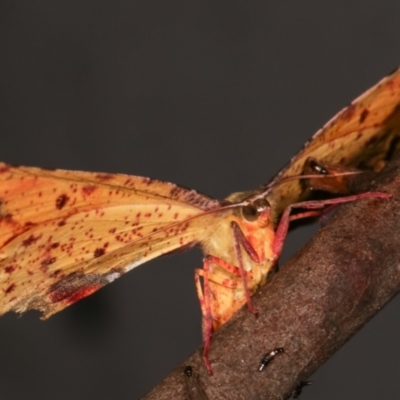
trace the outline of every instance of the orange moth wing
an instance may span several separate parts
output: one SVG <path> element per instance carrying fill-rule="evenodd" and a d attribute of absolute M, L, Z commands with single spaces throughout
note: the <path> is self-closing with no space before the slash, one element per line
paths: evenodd
<path fill-rule="evenodd" d="M 1 293 L 0 314 L 9 311 L 23 312 L 30 309 L 42 310 L 45 318 L 95 291 L 134 267 L 156 257 L 181 247 L 193 245 L 201 239 L 205 231 L 197 229 L 195 223 L 182 222 L 193 216 L 218 206 L 218 202 L 196 192 L 171 184 L 134 176 L 91 173 L 10 166 L 0 163 L 0 289 Z"/>
<path fill-rule="evenodd" d="M 316 132 L 299 153 L 292 158 L 285 168 L 280 171 L 270 182 L 267 187 L 269 194 L 267 198 L 278 215 L 288 205 L 304 198 L 305 193 L 299 180 L 293 180 L 282 185 L 277 184 L 288 177 L 300 175 L 308 158 L 313 157 L 321 163 L 379 171 L 399 144 L 400 130 L 400 69 L 397 69 L 348 105 Z"/>

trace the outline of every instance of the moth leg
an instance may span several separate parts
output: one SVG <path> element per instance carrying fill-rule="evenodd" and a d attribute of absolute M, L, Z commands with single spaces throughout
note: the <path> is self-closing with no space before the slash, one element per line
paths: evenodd
<path fill-rule="evenodd" d="M 284 211 L 277 227 L 272 248 L 276 258 L 280 256 L 287 233 L 290 221 L 297 219 L 310 217 L 311 216 L 315 216 L 318 209 L 322 209 L 327 206 L 335 206 L 339 204 L 350 202 L 361 199 L 368 198 L 382 198 L 386 199 L 392 197 L 388 194 L 379 192 L 368 192 L 350 196 L 334 198 L 334 199 L 319 200 L 313 201 L 313 200 L 296 203 L 289 205 Z M 290 216 L 290 212 L 296 208 L 301 208 L 313 210 L 298 214 L 301 216 Z"/>
<path fill-rule="evenodd" d="M 207 282 L 207 286 L 209 287 L 208 277 L 206 278 L 203 270 L 199 269 L 195 269 L 195 281 L 196 289 L 200 304 L 202 315 L 202 327 L 203 349 L 203 360 L 210 375 L 214 374 L 209 360 L 209 350 L 211 341 L 212 331 L 212 317 L 209 297 L 208 295 L 206 300 L 203 292 L 203 288 L 200 281 L 200 276 L 203 276 L 204 282 L 208 281 Z"/>
<path fill-rule="evenodd" d="M 246 275 L 246 271 L 244 270 L 243 263 L 242 255 L 240 245 L 242 245 L 245 250 L 250 257 L 253 261 L 258 263 L 260 261 L 257 253 L 251 244 L 246 238 L 241 230 L 239 226 L 236 222 L 232 222 L 231 226 L 233 231 L 234 241 L 234 247 L 236 255 L 238 261 L 238 265 L 244 288 L 245 292 L 247 305 L 250 312 L 254 314 L 258 314 L 258 312 L 254 306 L 251 299 L 249 290 L 248 285 L 248 279 Z"/>
<path fill-rule="evenodd" d="M 220 277 L 216 274 L 210 273 L 210 266 L 211 262 L 230 273 L 236 277 L 240 277 L 245 291 L 247 305 L 250 311 L 254 314 L 258 313 L 251 300 L 250 293 L 248 286 L 248 280 L 254 279 L 252 274 L 244 269 L 241 249 L 241 245 L 254 262 L 259 262 L 259 256 L 251 244 L 246 238 L 236 222 L 232 222 L 233 239 L 235 252 L 238 262 L 238 266 L 233 265 L 215 256 L 207 255 L 204 259 L 203 270 L 196 269 L 195 274 L 195 281 L 197 293 L 199 298 L 203 317 L 203 324 L 202 324 L 204 348 L 203 353 L 203 359 L 210 375 L 213 373 L 209 359 L 209 353 L 212 333 L 213 319 L 211 309 L 211 302 L 210 280 L 225 287 L 232 288 L 236 287 L 237 283 L 232 280 Z M 203 289 L 200 282 L 200 276 L 203 276 Z"/>
<path fill-rule="evenodd" d="M 196 270 L 195 268 L 195 283 L 197 295 L 198 296 L 202 314 L 204 316 L 206 315 L 206 311 L 204 301 L 204 297 L 203 288 L 200 281 L 200 276 L 204 277 L 204 271 L 201 269 L 197 268 Z"/>
<path fill-rule="evenodd" d="M 195 269 L 195 281 L 196 291 L 198 296 L 203 317 L 207 319 L 209 314 L 212 315 L 211 311 L 210 300 L 211 292 L 209 288 L 209 282 L 211 281 L 220 285 L 228 288 L 233 289 L 237 288 L 238 282 L 234 280 L 229 279 L 222 277 L 217 274 L 210 273 L 210 262 L 214 262 L 217 266 L 219 261 L 224 261 L 212 256 L 207 256 L 204 260 L 203 269 Z M 200 281 L 200 277 L 203 277 L 203 287 Z M 240 274 L 237 270 L 234 275 L 238 275 L 240 278 Z M 208 297 L 205 292 L 208 291 Z M 231 265 L 225 263 L 229 266 Z M 228 269 L 229 273 L 231 271 Z"/>
<path fill-rule="evenodd" d="M 209 353 L 212 333 L 213 319 L 211 309 L 210 298 L 211 294 L 209 281 L 210 265 L 209 257 L 205 257 L 203 263 L 203 270 L 197 269 L 195 271 L 195 280 L 196 288 L 200 303 L 202 314 L 203 315 L 202 322 L 203 350 L 203 360 L 205 364 L 208 371 L 209 375 L 213 374 L 212 368 L 209 359 Z M 203 289 L 199 278 L 201 274 L 203 277 Z"/>
<path fill-rule="evenodd" d="M 322 225 L 325 223 L 327 214 L 328 214 L 336 208 L 339 204 L 332 204 L 334 205 L 329 205 L 324 208 L 323 210 L 319 211 L 314 210 L 314 211 L 303 212 L 295 214 L 290 216 L 290 222 L 299 219 L 314 217 L 319 219 L 321 221 Z"/>
<path fill-rule="evenodd" d="M 210 281 L 230 289 L 234 289 L 237 288 L 241 281 L 242 276 L 239 268 L 215 256 L 207 255 L 203 261 L 203 269 L 195 269 L 195 282 L 197 294 L 198 296 L 203 317 L 202 322 L 202 329 L 204 350 L 203 351 L 203 359 L 210 375 L 212 372 L 209 360 L 209 353 L 213 328 L 213 318 L 211 306 L 212 294 L 210 287 Z M 232 274 L 232 279 L 220 275 L 211 271 L 210 268 L 212 263 Z M 247 279 L 253 279 L 251 272 L 244 271 L 245 277 Z M 203 277 L 203 285 L 201 284 L 200 277 Z"/>
<path fill-rule="evenodd" d="M 233 222 L 232 227 L 234 239 L 234 247 L 239 266 L 236 266 L 229 263 L 216 256 L 209 255 L 205 258 L 203 275 L 205 278 L 206 272 L 205 268 L 207 260 L 207 266 L 209 270 L 209 262 L 213 262 L 213 263 L 237 277 L 240 277 L 245 291 L 247 305 L 249 309 L 253 314 L 257 314 L 258 312 L 251 301 L 250 292 L 248 288 L 248 280 L 253 280 L 253 275 L 249 272 L 244 270 L 243 263 L 242 254 L 240 250 L 240 246 L 241 244 L 254 262 L 259 262 L 259 258 L 256 252 L 250 243 L 248 242 L 237 223 Z M 218 277 L 217 275 L 213 275 L 211 280 L 216 283 L 221 284 L 222 286 L 235 288 L 238 284 L 236 282 Z M 204 279 L 204 284 L 207 282 Z M 206 297 L 205 293 L 203 297 Z"/>
<path fill-rule="evenodd" d="M 292 221 L 305 218 L 320 217 L 324 215 L 324 211 L 310 211 L 298 213 L 294 215 L 290 215 L 289 218 L 289 222 L 293 222 Z"/>
<path fill-rule="evenodd" d="M 240 278 L 242 277 L 241 273 L 240 268 L 225 261 L 217 257 L 212 255 L 208 255 L 207 258 L 212 262 L 233 275 Z M 235 285 L 230 286 L 229 282 L 226 282 L 216 277 L 216 279 L 211 279 L 215 282 L 220 284 L 224 286 L 231 287 L 233 288 L 236 287 L 236 282 Z M 253 277 L 252 273 L 247 271 L 243 271 L 247 279 L 252 279 Z"/>
<path fill-rule="evenodd" d="M 236 279 L 231 279 L 221 275 L 210 272 L 210 263 L 213 263 L 222 268 L 233 275 L 233 278 L 241 278 L 240 272 L 238 267 L 232 265 L 214 256 L 209 255 L 204 259 L 204 263 L 208 263 L 201 269 L 195 269 L 195 284 L 197 293 L 200 303 L 202 313 L 203 317 L 207 315 L 205 295 L 203 292 L 203 287 L 206 283 L 208 287 L 210 281 L 216 284 L 220 285 L 229 289 L 236 289 L 241 282 Z M 246 277 L 248 279 L 253 279 L 252 273 L 245 271 Z M 202 287 L 202 285 L 199 277 L 203 277 L 204 282 Z M 209 293 L 209 300 L 212 295 L 211 290 Z"/>

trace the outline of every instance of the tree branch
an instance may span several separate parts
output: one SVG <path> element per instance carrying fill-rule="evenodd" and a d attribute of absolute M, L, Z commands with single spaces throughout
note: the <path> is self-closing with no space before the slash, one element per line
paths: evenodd
<path fill-rule="evenodd" d="M 393 194 L 391 200 L 368 199 L 341 206 L 330 220 L 306 246 L 282 268 L 270 283 L 265 286 L 252 298 L 259 313 L 257 320 L 245 307 L 241 310 L 213 336 L 210 358 L 214 372 L 213 377 L 208 376 L 201 357 L 201 349 L 186 361 L 184 365 L 191 365 L 203 384 L 210 400 L 231 399 L 259 400 L 264 399 L 285 399 L 292 391 L 298 382 L 306 379 L 353 335 L 400 290 L 400 173 L 400 162 L 398 158 L 371 181 L 371 177 L 363 176 L 361 184 L 368 185 L 366 190 L 381 191 Z M 182 365 L 172 373 L 145 397 L 146 400 L 188 399 Z M 259 363 L 265 353 L 282 346 L 286 352 L 278 355 L 262 372 L 258 372 Z"/>

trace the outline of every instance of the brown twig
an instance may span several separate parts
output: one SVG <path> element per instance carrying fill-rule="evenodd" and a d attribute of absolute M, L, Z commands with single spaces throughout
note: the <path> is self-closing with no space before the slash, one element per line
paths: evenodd
<path fill-rule="evenodd" d="M 305 380 L 353 335 L 400 290 L 400 173 L 400 161 L 396 160 L 369 184 L 368 190 L 381 191 L 393 194 L 390 200 L 368 199 L 342 206 L 330 220 L 306 246 L 282 268 L 272 281 L 253 297 L 259 316 L 257 320 L 245 307 L 213 337 L 210 358 L 215 373 L 212 377 L 207 376 L 199 350 L 184 363 L 190 364 L 199 376 L 210 400 L 230 399 L 237 400 L 285 399 L 300 381 Z M 188 398 L 184 383 L 183 366 L 173 372 L 144 398 L 148 400 L 183 400 Z M 258 372 L 259 363 L 265 353 L 282 346 L 285 352 L 277 356 L 262 372 Z"/>

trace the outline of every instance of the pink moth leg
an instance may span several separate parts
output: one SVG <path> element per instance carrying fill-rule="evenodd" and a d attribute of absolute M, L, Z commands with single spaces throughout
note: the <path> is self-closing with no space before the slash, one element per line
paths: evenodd
<path fill-rule="evenodd" d="M 291 204 L 285 209 L 279 222 L 276 232 L 272 249 L 277 259 L 279 259 L 288 230 L 290 221 L 302 218 L 312 217 L 318 215 L 318 211 L 307 211 L 298 215 L 290 216 L 290 212 L 295 208 L 302 208 L 314 210 L 328 206 L 335 206 L 339 204 L 350 202 L 365 198 L 373 198 L 373 197 L 386 199 L 392 197 L 388 194 L 379 192 L 367 192 L 361 194 L 324 200 L 307 201 Z"/>
<path fill-rule="evenodd" d="M 249 309 L 254 315 L 258 313 L 252 303 L 248 287 L 247 280 L 252 278 L 251 273 L 244 270 L 243 263 L 242 254 L 240 250 L 240 245 L 242 245 L 246 252 L 254 262 L 259 262 L 259 256 L 250 243 L 245 237 L 239 226 L 236 222 L 232 222 L 232 226 L 235 252 L 239 266 L 233 265 L 215 256 L 209 255 L 204 258 L 203 271 L 198 269 L 195 272 L 195 281 L 197 293 L 199 298 L 203 316 L 203 324 L 202 324 L 204 348 L 203 353 L 203 359 L 209 374 L 213 374 L 212 368 L 209 359 L 209 354 L 212 332 L 212 315 L 210 301 L 211 292 L 209 283 L 210 279 L 210 264 L 211 262 L 231 273 L 233 276 L 241 277 L 245 291 L 247 304 Z M 228 281 L 223 282 L 215 282 L 222 284 L 227 287 L 231 287 Z M 200 283 L 200 276 L 203 276 L 203 289 Z M 233 281 L 232 287 L 237 286 Z"/>

